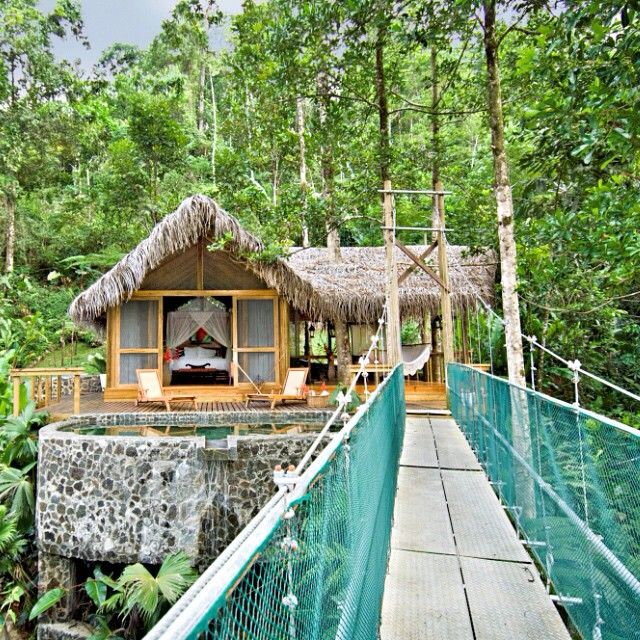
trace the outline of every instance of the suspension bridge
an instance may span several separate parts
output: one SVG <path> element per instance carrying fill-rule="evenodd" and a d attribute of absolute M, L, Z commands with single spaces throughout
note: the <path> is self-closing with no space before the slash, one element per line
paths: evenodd
<path fill-rule="evenodd" d="M 640 435 L 635 429 L 580 407 L 580 377 L 589 377 L 637 401 L 640 397 L 583 369 L 580 361 L 561 358 L 532 336 L 525 337 L 531 359 L 529 388 L 493 376 L 492 323 L 506 324 L 478 294 L 478 307 L 487 313 L 489 372 L 454 362 L 444 229 L 444 208 L 440 202 L 440 223 L 435 244 L 441 253 L 443 348 L 447 354 L 446 381 L 450 415 L 406 415 L 402 363 L 389 370 L 372 393 L 367 390 L 367 366 L 382 340 L 388 349 L 399 336 L 399 321 L 390 310 L 390 296 L 368 353 L 362 356 L 348 392 L 339 396 L 337 409 L 295 469 L 274 472 L 274 497 L 146 636 L 146 640 L 245 640 L 385 640 L 442 639 L 621 640 L 640 639 Z M 541 349 L 569 370 L 576 398 L 572 405 L 536 391 L 534 349 Z M 366 402 L 350 415 L 347 410 L 357 380 L 364 377 Z M 385 243 L 396 244 L 395 208 L 389 202 Z M 444 195 L 442 190 L 405 193 Z M 419 256 L 413 258 L 417 266 L 428 270 Z M 329 433 L 330 428 L 341 421 L 342 429 Z"/>
<path fill-rule="evenodd" d="M 351 417 L 340 406 L 331 420 L 345 423 L 324 448 L 312 447 L 293 473 L 278 476 L 274 497 L 147 636 L 147 640 L 189 638 L 315 640 L 334 638 L 398 640 L 413 638 L 570 638 L 566 623 L 584 639 L 639 638 L 640 618 L 640 554 L 638 464 L 640 443 L 636 431 L 619 423 L 461 364 L 448 367 L 448 390 L 453 418 L 405 417 L 402 366 L 396 367 Z"/>

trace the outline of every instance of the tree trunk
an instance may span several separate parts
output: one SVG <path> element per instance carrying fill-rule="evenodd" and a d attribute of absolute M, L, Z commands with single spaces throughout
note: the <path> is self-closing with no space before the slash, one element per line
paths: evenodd
<path fill-rule="evenodd" d="M 498 230 L 500 253 L 502 295 L 508 370 L 509 381 L 523 386 L 526 384 L 517 285 L 517 271 L 516 248 L 514 232 L 513 203 L 506 156 L 498 52 L 498 43 L 496 31 L 496 0 L 484 0 L 485 21 L 484 26 L 484 41 L 488 78 L 488 104 L 489 110 L 496 198 L 497 204 Z"/>
<path fill-rule="evenodd" d="M 197 128 L 200 133 L 204 132 L 205 112 L 205 79 L 206 69 L 204 59 L 200 65 L 199 73 L 198 88 L 197 115 Z"/>
<path fill-rule="evenodd" d="M 5 230 L 5 262 L 4 269 L 6 273 L 10 273 L 14 271 L 16 236 L 16 197 L 14 189 L 10 186 L 5 195 L 5 209 L 6 213 Z"/>
<path fill-rule="evenodd" d="M 340 240 L 334 205 L 334 184 L 335 172 L 333 158 L 333 151 L 329 129 L 328 115 L 329 99 L 328 77 L 324 71 L 318 74 L 317 83 L 320 97 L 319 106 L 319 119 L 322 138 L 321 151 L 321 169 L 323 190 L 322 195 L 326 207 L 325 226 L 327 234 L 327 243 L 330 259 L 341 262 Z"/>
<path fill-rule="evenodd" d="M 435 46 L 431 46 L 431 53 L 432 98 L 431 105 L 432 112 L 431 117 L 432 149 L 433 156 L 432 165 L 432 189 L 436 192 L 440 179 L 440 122 L 438 113 L 439 99 L 438 73 L 437 66 L 437 50 Z M 440 223 L 440 214 L 438 208 L 438 196 L 434 194 L 432 208 L 432 228 L 438 228 Z M 432 231 L 432 242 L 436 240 L 438 236 L 436 231 Z"/>
<path fill-rule="evenodd" d="M 344 384 L 348 386 L 350 383 L 351 349 L 349 337 L 348 325 L 343 319 L 336 317 L 333 321 L 335 332 L 335 339 L 336 361 L 338 369 L 338 379 Z"/>
<path fill-rule="evenodd" d="M 299 149 L 299 180 L 302 199 L 301 221 L 302 243 L 303 248 L 309 247 L 309 232 L 307 220 L 308 194 L 307 168 L 306 161 L 305 124 L 305 101 L 302 96 L 298 96 L 296 100 L 296 132 L 298 137 Z"/>
<path fill-rule="evenodd" d="M 211 98 L 212 108 L 212 130 L 211 153 L 211 170 L 213 187 L 216 185 L 216 162 L 217 140 L 218 133 L 217 110 L 217 105 L 214 82 L 214 78 L 212 73 L 210 73 L 209 78 Z"/>
<path fill-rule="evenodd" d="M 383 223 L 385 228 L 384 237 L 386 264 L 387 335 L 387 360 L 393 366 L 401 361 L 400 316 L 397 271 L 397 262 L 394 247 L 394 232 L 390 228 L 394 226 L 393 203 L 391 189 L 390 164 L 389 118 L 384 69 L 384 49 L 385 27 L 381 26 L 378 30 L 376 42 L 376 87 L 379 115 L 379 139 L 380 169 L 383 192 L 382 197 Z"/>
<path fill-rule="evenodd" d="M 319 106 L 319 116 L 322 139 L 321 151 L 322 195 L 327 211 L 325 222 L 327 237 L 326 241 L 330 261 L 338 262 L 342 260 L 339 232 L 335 215 L 334 200 L 334 184 L 335 170 L 333 160 L 333 151 L 330 139 L 328 123 L 329 89 L 326 73 L 322 72 L 317 77 L 318 92 L 320 97 Z M 349 340 L 348 325 L 344 320 L 336 316 L 332 322 L 335 330 L 336 356 L 336 361 L 339 381 L 347 385 L 350 383 L 350 376 L 351 352 Z M 303 183 L 303 165 L 304 167 L 304 182 L 306 186 L 306 165 L 303 158 L 304 145 L 303 128 L 302 132 L 298 129 L 300 141 L 300 176 L 301 188 Z M 299 108 L 298 112 L 304 114 Z"/>

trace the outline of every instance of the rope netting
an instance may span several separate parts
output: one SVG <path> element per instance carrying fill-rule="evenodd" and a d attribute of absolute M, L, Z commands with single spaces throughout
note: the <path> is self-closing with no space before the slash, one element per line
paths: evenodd
<path fill-rule="evenodd" d="M 262 519 L 263 534 L 253 535 L 250 552 L 238 563 L 239 549 L 226 563 L 226 577 L 220 590 L 221 571 L 208 581 L 206 573 L 194 586 L 199 604 L 181 604 L 180 618 L 162 621 L 150 636 L 161 638 L 197 638 L 239 640 L 318 640 L 337 639 L 370 640 L 377 637 L 388 556 L 398 467 L 403 437 L 405 412 L 402 367 L 398 366 L 309 466 L 289 492 L 281 489 L 281 495 L 264 508 L 276 515 Z"/>
<path fill-rule="evenodd" d="M 584 638 L 618 640 L 640 638 L 640 434 L 624 425 L 534 391 L 514 386 L 506 381 L 463 365 L 451 364 L 447 369 L 452 414 L 466 435 L 494 486 L 532 552 L 544 569 L 573 623 Z"/>

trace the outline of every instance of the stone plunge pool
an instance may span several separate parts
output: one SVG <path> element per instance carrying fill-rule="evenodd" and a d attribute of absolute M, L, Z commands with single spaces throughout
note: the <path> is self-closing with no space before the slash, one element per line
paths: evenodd
<path fill-rule="evenodd" d="M 229 412 L 145 414 L 107 414 L 85 415 L 45 426 L 39 433 L 38 475 L 36 525 L 40 567 L 40 590 L 75 584 L 76 572 L 96 563 L 127 564 L 136 562 L 157 565 L 170 553 L 185 551 L 203 570 L 233 539 L 276 491 L 272 470 L 277 463 L 298 463 L 331 413 L 327 410 L 297 412 L 293 410 L 285 412 Z M 70 602 L 61 608 L 62 619 L 68 619 L 74 612 Z"/>

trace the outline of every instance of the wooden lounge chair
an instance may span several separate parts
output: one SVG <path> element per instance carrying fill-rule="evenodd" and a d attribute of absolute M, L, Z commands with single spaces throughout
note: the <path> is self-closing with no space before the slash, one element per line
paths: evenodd
<path fill-rule="evenodd" d="M 167 411 L 171 411 L 171 402 L 192 402 L 194 410 L 197 410 L 197 397 L 193 395 L 173 394 L 165 394 L 160 383 L 158 372 L 156 369 L 138 369 L 136 371 L 138 382 L 138 396 L 136 402 L 136 406 L 141 403 L 163 403 Z"/>
<path fill-rule="evenodd" d="M 245 406 L 248 408 L 251 402 L 268 402 L 272 410 L 277 403 L 283 403 L 287 401 L 298 402 L 302 402 L 306 400 L 306 395 L 304 389 L 309 370 L 306 366 L 302 368 L 290 368 L 287 373 L 284 384 L 280 391 L 273 391 L 267 394 L 259 393 L 251 394 L 247 394 Z"/>

